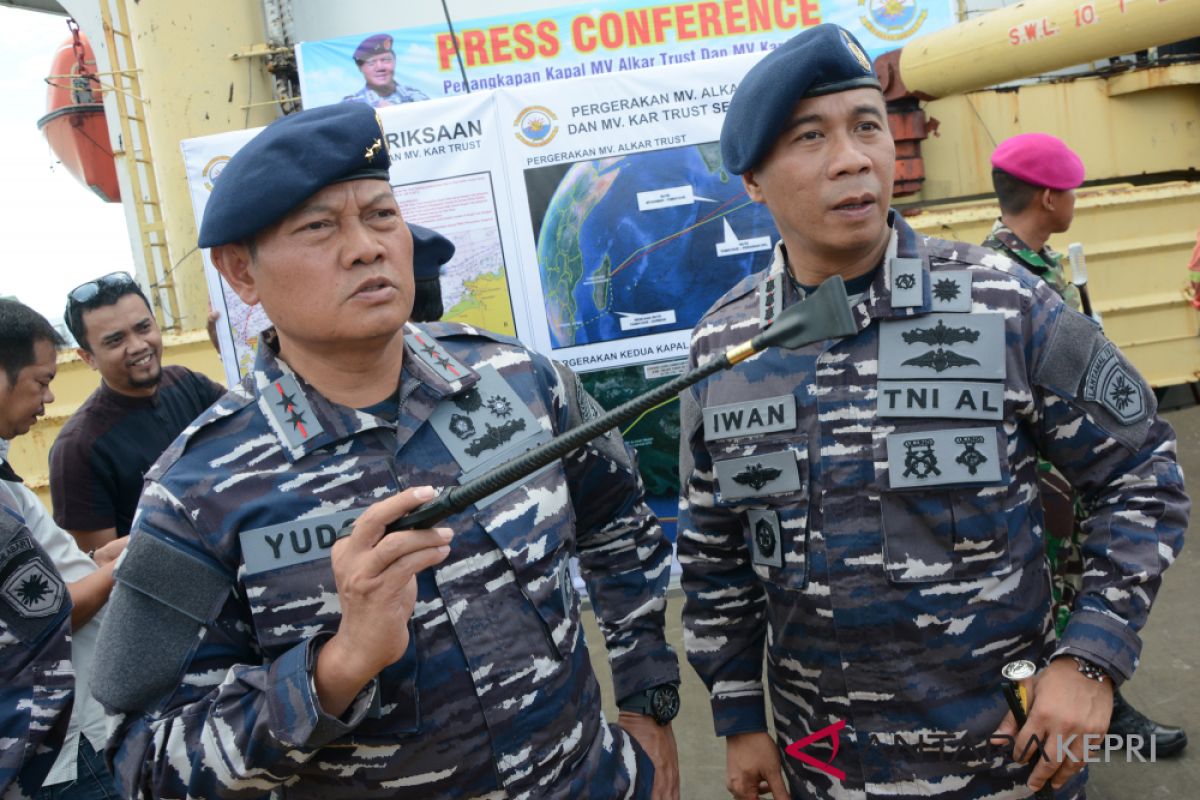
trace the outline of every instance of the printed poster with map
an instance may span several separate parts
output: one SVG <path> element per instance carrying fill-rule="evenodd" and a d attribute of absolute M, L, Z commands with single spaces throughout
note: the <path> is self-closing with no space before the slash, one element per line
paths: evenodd
<path fill-rule="evenodd" d="M 636 338 L 655 332 L 690 329 L 709 306 L 735 282 L 769 263 L 774 227 L 766 207 L 749 201 L 740 179 L 725 170 L 716 141 L 526 170 L 525 177 L 537 247 L 537 261 L 548 315 L 547 324 L 552 348 L 562 348 Z"/>
<path fill-rule="evenodd" d="M 511 220 L 493 106 L 488 94 L 382 109 L 379 114 L 388 135 L 392 188 L 406 220 L 437 229 L 456 244 L 455 257 L 442 268 L 444 319 L 466 323 L 515 337 L 519 331 L 517 322 L 521 282 L 507 267 L 512 238 L 508 231 Z M 212 267 L 207 251 L 203 252 L 212 305 L 223 313 L 218 332 L 228 381 L 234 383 L 252 367 L 258 334 L 270 324 L 260 306 L 246 306 Z M 186 140 L 182 144 L 198 226 L 213 183 L 228 159 L 256 133 L 257 129 Z"/>
<path fill-rule="evenodd" d="M 500 120 L 511 120 L 511 140 L 507 141 L 514 208 L 528 208 L 527 227 L 517 226 L 517 241 L 527 278 L 536 280 L 543 303 L 530 305 L 532 345 L 582 372 L 686 357 L 690 331 L 706 310 L 738 281 L 770 264 L 776 229 L 766 208 L 749 200 L 740 177 L 729 173 L 722 162 L 718 141 L 725 110 L 739 78 L 756 58 L 739 57 L 689 66 L 646 70 L 638 74 L 585 79 L 496 94 Z"/>
<path fill-rule="evenodd" d="M 594 78 L 497 95 L 501 121 L 512 120 L 511 140 L 507 140 L 514 209 L 528 208 L 528 227 L 516 230 L 526 280 L 539 286 L 542 304 L 530 304 L 532 345 L 575 368 L 587 389 L 604 408 L 613 408 L 684 372 L 691 330 L 708 308 L 742 278 L 769 266 L 778 232 L 766 208 L 749 200 L 741 179 L 725 170 L 717 141 L 727 104 L 738 79 L 755 60 L 742 58 L 681 68 L 648 69 L 636 77 Z M 649 496 L 669 499 L 678 493 L 679 402 L 673 397 L 621 426 L 622 436 L 637 450 L 640 471 Z"/>

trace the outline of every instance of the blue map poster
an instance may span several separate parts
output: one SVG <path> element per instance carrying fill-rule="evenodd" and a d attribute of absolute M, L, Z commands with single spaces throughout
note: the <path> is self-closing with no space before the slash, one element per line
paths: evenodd
<path fill-rule="evenodd" d="M 712 303 L 742 278 L 769 265 L 775 228 L 766 207 L 749 200 L 740 178 L 725 170 L 716 141 L 526 170 L 525 177 L 551 345 L 558 348 L 640 337 L 650 333 L 690 330 Z"/>

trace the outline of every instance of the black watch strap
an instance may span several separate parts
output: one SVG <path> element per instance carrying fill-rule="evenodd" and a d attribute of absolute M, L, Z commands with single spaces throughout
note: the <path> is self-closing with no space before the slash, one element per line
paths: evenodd
<path fill-rule="evenodd" d="M 665 725 L 671 722 L 678 713 L 680 706 L 680 698 L 677 685 L 668 683 L 646 689 L 624 698 L 618 702 L 618 708 L 622 711 L 642 714 L 653 717 L 659 725 Z"/>

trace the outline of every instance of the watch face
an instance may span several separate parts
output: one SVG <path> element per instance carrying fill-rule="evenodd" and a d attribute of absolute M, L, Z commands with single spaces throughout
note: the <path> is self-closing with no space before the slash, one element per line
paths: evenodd
<path fill-rule="evenodd" d="M 1025 660 L 1018 660 L 1009 663 L 1004 666 L 1001 671 L 1003 677 L 1011 681 L 1019 681 L 1033 676 L 1036 672 L 1036 667 L 1031 661 Z"/>
<path fill-rule="evenodd" d="M 680 700 L 678 690 L 673 686 L 668 685 L 657 688 L 653 694 L 651 702 L 651 713 L 659 723 L 664 724 L 671 721 L 678 714 L 680 707 Z"/>

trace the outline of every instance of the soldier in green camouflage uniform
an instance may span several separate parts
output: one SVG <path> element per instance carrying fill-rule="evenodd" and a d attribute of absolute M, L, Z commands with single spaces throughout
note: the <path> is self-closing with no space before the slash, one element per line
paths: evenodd
<path fill-rule="evenodd" d="M 1059 254 L 1047 244 L 1036 250 L 1028 246 L 1004 221 L 1003 216 L 997 219 L 983 245 L 1007 256 L 1026 268 L 1049 284 L 1064 300 L 1068 306 L 1077 311 L 1082 311 L 1080 292 L 1066 277 Z"/>

